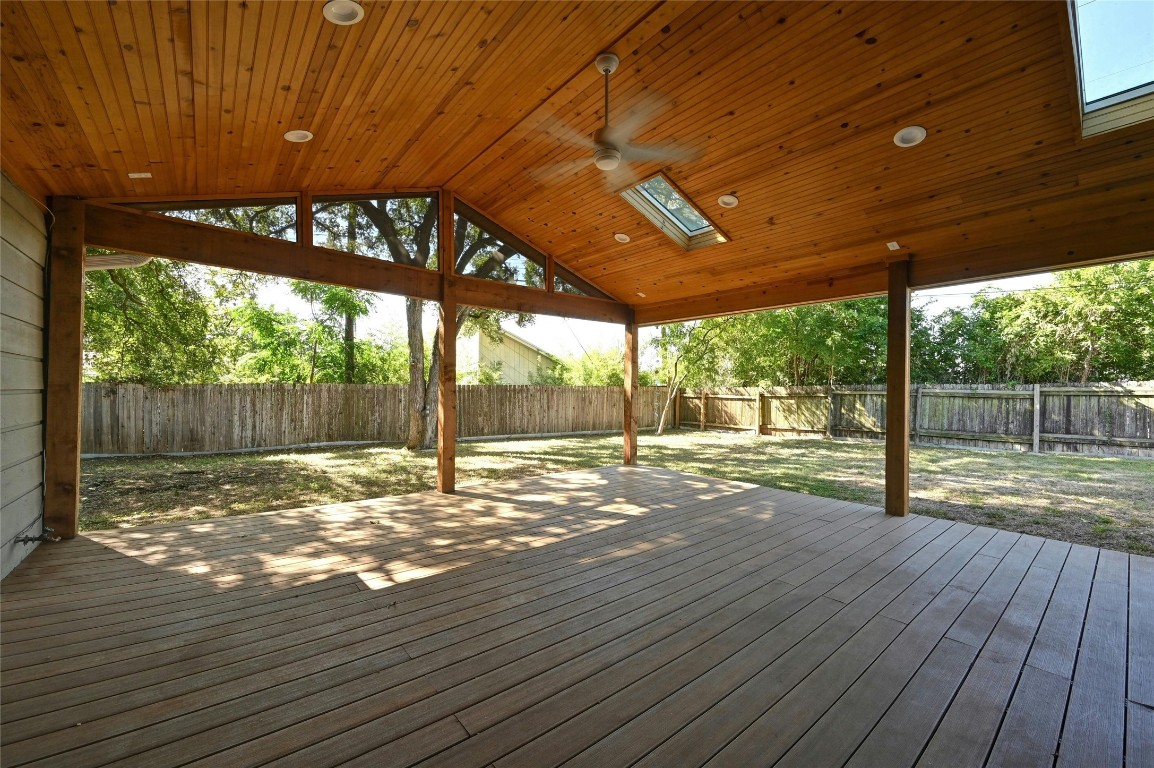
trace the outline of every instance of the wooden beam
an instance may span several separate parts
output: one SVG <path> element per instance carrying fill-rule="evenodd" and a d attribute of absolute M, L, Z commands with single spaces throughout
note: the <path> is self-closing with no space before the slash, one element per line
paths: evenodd
<path fill-rule="evenodd" d="M 368 257 L 228 230 L 151 213 L 110 205 L 85 203 L 85 243 L 93 246 L 270 275 L 286 277 L 432 300 L 441 299 L 441 278 L 437 272 Z"/>
<path fill-rule="evenodd" d="M 552 315 L 605 322 L 626 323 L 629 312 L 629 306 L 614 301 L 560 292 L 550 293 L 542 290 L 465 276 L 446 276 L 446 292 L 452 292 L 458 304 L 510 311 Z"/>
<path fill-rule="evenodd" d="M 637 464 L 637 442 L 638 424 L 636 408 L 639 404 L 638 370 L 639 360 L 638 327 L 631 316 L 625 324 L 624 385 L 624 465 L 633 465 Z"/>
<path fill-rule="evenodd" d="M 1027 243 L 988 247 L 962 252 L 952 253 L 947 257 L 931 259 L 915 258 L 910 266 L 910 287 L 915 289 L 943 286 L 983 280 L 1145 258 L 1154 257 L 1154 221 L 1116 219 L 1108 220 L 1096 226 L 1071 227 L 1058 230 L 1043 237 L 1035 237 Z M 1070 248 L 1074 240 L 1082 244 L 1076 248 Z"/>
<path fill-rule="evenodd" d="M 438 402 L 437 489 L 443 493 L 453 493 L 455 489 L 455 462 L 457 427 L 456 353 L 457 325 L 457 303 L 451 293 L 447 291 L 439 306 L 440 327 L 439 342 L 440 368 L 438 372 Z M 443 190 L 438 198 L 439 209 L 439 262 L 443 273 L 451 270 L 454 263 L 453 207 L 452 193 Z"/>
<path fill-rule="evenodd" d="M 61 538 L 74 538 L 78 532 L 80 485 L 81 383 L 82 377 L 85 221 L 84 203 L 77 200 L 57 198 L 53 204 L 54 224 L 52 230 L 48 269 L 46 410 L 45 419 L 45 469 L 44 498 L 45 526 Z"/>
<path fill-rule="evenodd" d="M 639 325 L 651 325 L 813 303 L 885 294 L 886 290 L 886 272 L 880 261 L 877 267 L 859 273 L 828 277 L 822 279 L 776 283 L 671 303 L 661 303 L 636 307 L 636 320 Z"/>
<path fill-rule="evenodd" d="M 599 321 L 625 323 L 627 306 L 611 300 L 536 289 L 422 269 L 358 255 L 258 236 L 106 204 L 84 203 L 86 244 L 103 248 L 355 288 L 438 301 L 442 298 L 442 279 L 457 293 L 456 303 L 499 310 L 545 314 Z"/>
<path fill-rule="evenodd" d="M 903 516 L 909 514 L 909 468 L 910 312 L 909 261 L 893 261 L 888 268 L 887 398 L 886 409 L 885 509 L 887 514 Z"/>

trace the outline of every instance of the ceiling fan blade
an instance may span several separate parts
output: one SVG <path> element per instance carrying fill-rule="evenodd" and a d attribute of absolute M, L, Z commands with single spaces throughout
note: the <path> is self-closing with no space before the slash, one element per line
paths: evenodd
<path fill-rule="evenodd" d="M 640 176 L 629 166 L 623 163 L 617 169 L 603 173 L 605 188 L 611 193 L 616 194 L 624 191 L 639 184 L 641 180 Z"/>
<path fill-rule="evenodd" d="M 528 170 L 528 175 L 534 182 L 543 186 L 551 186 L 576 175 L 586 168 L 592 166 L 592 159 L 588 157 L 549 165 L 534 169 Z"/>
<path fill-rule="evenodd" d="M 581 133 L 569 125 L 559 121 L 542 125 L 543 131 L 564 143 L 573 146 L 591 150 L 595 149 L 595 144 L 592 137 Z"/>
<path fill-rule="evenodd" d="M 701 150 L 696 148 L 680 146 L 670 143 L 663 144 L 626 145 L 621 148 L 623 162 L 689 162 L 700 158 L 703 154 Z"/>
<path fill-rule="evenodd" d="M 656 118 L 669 109 L 673 104 L 673 99 L 662 94 L 648 92 L 636 99 L 630 107 L 626 108 L 619 114 L 612 117 L 611 125 L 607 132 L 607 138 L 618 146 L 628 144 L 631 140 L 642 128 L 655 122 Z"/>

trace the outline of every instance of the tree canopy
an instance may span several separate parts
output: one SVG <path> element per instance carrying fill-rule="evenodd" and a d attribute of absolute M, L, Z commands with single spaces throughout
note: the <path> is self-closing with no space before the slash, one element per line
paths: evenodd
<path fill-rule="evenodd" d="M 924 383 L 1019 383 L 1145 380 L 1154 376 L 1154 261 L 1143 260 L 1058 272 L 1053 286 L 1008 293 L 989 288 L 976 296 L 970 306 L 932 316 L 914 308 L 911 320 L 911 380 Z M 653 345 L 661 360 L 659 377 L 662 382 L 674 381 L 674 362 L 694 336 L 712 330 L 717 338 L 679 371 L 685 386 L 759 386 L 873 384 L 885 382 L 887 301 L 883 297 L 809 305 L 662 327 Z"/>

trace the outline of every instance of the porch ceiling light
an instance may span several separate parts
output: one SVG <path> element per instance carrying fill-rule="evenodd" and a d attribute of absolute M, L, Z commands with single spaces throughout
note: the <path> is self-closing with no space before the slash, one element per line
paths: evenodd
<path fill-rule="evenodd" d="M 290 130 L 284 134 L 285 140 L 295 143 L 302 143 L 307 142 L 314 138 L 314 136 L 311 132 L 304 130 Z"/>
<path fill-rule="evenodd" d="M 364 18 L 365 12 L 363 7 L 353 0 L 330 0 L 324 6 L 322 11 L 325 18 L 332 23 L 343 26 L 353 25 L 359 22 Z"/>
<path fill-rule="evenodd" d="M 626 243 L 630 242 L 630 236 L 625 233 L 619 232 L 614 234 L 614 238 L 617 242 L 622 243 Z"/>
<path fill-rule="evenodd" d="M 896 145 L 900 147 L 911 147 L 920 144 L 927 137 L 927 132 L 924 127 L 917 125 L 913 125 L 902 129 L 896 133 L 893 140 Z"/>

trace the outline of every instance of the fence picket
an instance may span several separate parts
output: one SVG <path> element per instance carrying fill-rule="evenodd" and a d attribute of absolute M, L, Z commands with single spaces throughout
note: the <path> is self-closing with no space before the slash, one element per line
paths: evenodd
<path fill-rule="evenodd" d="M 296 446 L 329 442 L 404 442 L 408 392 L 406 385 L 282 384 L 194 385 L 156 389 L 133 384 L 86 383 L 83 390 L 82 454 L 135 454 L 224 451 Z M 572 387 L 463 385 L 459 387 L 458 436 L 469 437 L 622 431 L 623 393 L 622 387 Z M 664 398 L 664 387 L 642 387 L 639 397 L 638 426 L 644 429 L 655 427 Z"/>
<path fill-rule="evenodd" d="M 910 427 L 915 442 L 925 445 L 954 446 L 1041 452 L 1071 452 L 1154 457 L 1154 382 L 1128 384 L 1048 385 L 920 385 L 914 388 Z M 880 439 L 885 437 L 885 385 L 849 387 L 812 387 L 768 388 L 746 398 L 739 389 L 697 390 L 682 392 L 681 424 L 693 428 L 737 426 L 722 413 L 717 413 L 715 403 L 745 400 L 760 402 L 759 433 L 780 436 L 821 435 L 839 437 Z"/>

